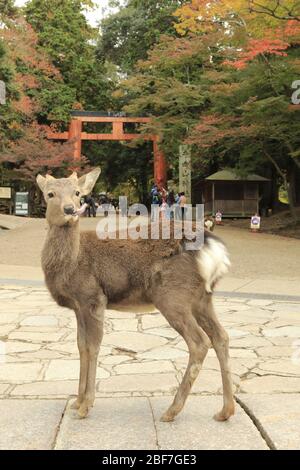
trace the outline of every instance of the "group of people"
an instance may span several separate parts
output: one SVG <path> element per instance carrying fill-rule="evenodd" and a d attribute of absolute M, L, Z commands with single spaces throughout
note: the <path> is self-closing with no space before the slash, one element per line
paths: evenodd
<path fill-rule="evenodd" d="M 185 209 L 187 202 L 187 200 L 184 192 L 180 192 L 175 194 L 174 190 L 167 191 L 164 187 L 160 187 L 156 184 L 154 184 L 151 189 L 151 205 L 158 206 L 158 210 L 162 218 L 172 219 L 174 218 L 177 220 L 184 219 L 185 215 Z"/>
<path fill-rule="evenodd" d="M 157 212 L 161 218 L 181 220 L 185 219 L 185 208 L 187 203 L 187 199 L 184 192 L 175 193 L 174 190 L 167 191 L 163 186 L 159 187 L 156 183 L 151 188 L 150 200 L 152 205 L 157 206 Z M 107 196 L 99 195 L 99 201 L 94 195 L 86 195 L 81 200 L 81 206 L 78 212 L 80 216 L 96 217 L 97 209 L 100 206 L 111 204 L 115 206 L 114 201 L 110 200 Z M 125 207 L 123 207 L 121 203 L 119 209 L 122 216 L 127 215 Z"/>

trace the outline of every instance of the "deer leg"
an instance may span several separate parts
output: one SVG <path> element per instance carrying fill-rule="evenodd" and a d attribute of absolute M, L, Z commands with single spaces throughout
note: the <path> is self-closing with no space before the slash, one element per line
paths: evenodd
<path fill-rule="evenodd" d="M 71 408 L 74 409 L 79 409 L 82 402 L 83 402 L 86 388 L 88 372 L 88 358 L 86 342 L 86 329 L 84 319 L 80 316 L 80 312 L 76 312 L 77 322 L 77 342 L 80 358 L 80 371 L 79 382 L 78 395 L 76 400 L 72 403 Z"/>
<path fill-rule="evenodd" d="M 80 407 L 78 409 L 78 413 L 79 417 L 84 418 L 88 415 L 89 408 L 93 406 L 95 397 L 95 387 L 97 366 L 97 362 L 100 346 L 102 340 L 103 334 L 104 310 L 104 306 L 102 305 L 91 309 L 86 317 L 85 325 L 86 329 L 86 344 L 87 366 L 87 372 L 85 388 L 83 399 L 80 403 Z"/>
<path fill-rule="evenodd" d="M 176 416 L 183 408 L 186 400 L 189 394 L 193 384 L 199 373 L 210 345 L 210 341 L 205 333 L 191 314 L 185 315 L 181 312 L 176 312 L 173 310 L 170 316 L 167 311 L 161 311 L 162 313 L 173 327 L 182 335 L 188 346 L 189 350 L 189 360 L 187 368 L 182 381 L 175 396 L 173 403 L 166 412 L 162 415 L 161 420 L 166 422 L 173 421 Z"/>
<path fill-rule="evenodd" d="M 223 409 L 213 417 L 218 421 L 224 421 L 230 418 L 235 412 L 235 405 L 232 388 L 232 384 L 229 360 L 229 338 L 227 333 L 220 323 L 214 311 L 212 300 L 206 307 L 197 311 L 196 319 L 198 323 L 203 329 L 211 340 L 213 347 L 215 350 L 220 364 L 223 388 Z"/>

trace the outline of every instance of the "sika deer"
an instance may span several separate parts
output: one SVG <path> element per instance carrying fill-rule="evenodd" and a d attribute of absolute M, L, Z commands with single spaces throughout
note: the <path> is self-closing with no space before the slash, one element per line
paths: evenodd
<path fill-rule="evenodd" d="M 55 301 L 60 305 L 74 310 L 76 315 L 78 330 L 77 336 L 80 359 L 80 372 L 78 396 L 72 407 L 78 410 L 78 415 L 83 418 L 88 415 L 89 408 L 93 406 L 95 395 L 95 382 L 98 354 L 103 334 L 104 311 L 108 304 L 114 304 L 114 308 L 127 304 L 140 305 L 144 302 L 154 304 L 186 342 L 189 350 L 189 361 L 185 374 L 172 404 L 162 417 L 161 421 L 172 421 L 182 409 L 193 384 L 197 377 L 211 343 L 215 350 L 220 363 L 223 386 L 223 408 L 214 418 L 220 421 L 227 420 L 234 412 L 234 403 L 229 365 L 228 336 L 215 315 L 212 300 L 212 290 L 216 281 L 227 271 L 229 263 L 226 250 L 220 239 L 206 233 L 204 246 L 198 251 L 186 251 L 176 240 L 100 240 L 94 232 L 80 232 L 77 211 L 80 204 L 80 197 L 90 193 L 100 174 L 100 169 L 95 169 L 79 179 L 74 172 L 69 178 L 56 179 L 48 175 L 44 177 L 38 175 L 37 182 L 44 195 L 47 205 L 46 217 L 49 225 L 48 235 L 42 252 L 42 265 L 47 286 Z"/>

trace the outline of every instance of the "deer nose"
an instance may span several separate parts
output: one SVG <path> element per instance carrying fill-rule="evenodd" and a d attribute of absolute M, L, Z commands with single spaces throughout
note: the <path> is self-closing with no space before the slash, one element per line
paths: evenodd
<path fill-rule="evenodd" d="M 71 204 L 72 205 L 68 205 L 64 206 L 64 213 L 67 215 L 72 215 L 74 213 L 74 209 L 75 210 L 73 205 Z"/>

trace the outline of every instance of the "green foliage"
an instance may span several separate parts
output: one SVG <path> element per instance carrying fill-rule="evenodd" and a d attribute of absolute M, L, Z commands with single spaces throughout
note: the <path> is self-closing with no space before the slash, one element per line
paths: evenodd
<path fill-rule="evenodd" d="M 126 4 L 115 13 L 110 15 L 102 21 L 101 26 L 102 33 L 98 45 L 98 58 L 103 61 L 108 60 L 119 66 L 121 71 L 130 74 L 137 61 L 146 58 L 148 50 L 159 41 L 161 34 L 167 34 L 174 35 L 176 34 L 173 24 L 176 20 L 173 16 L 173 12 L 181 5 L 186 2 L 179 0 L 127 0 Z"/>
<path fill-rule="evenodd" d="M 7 49 L 4 42 L 0 36 L 0 80 L 4 82 L 6 87 L 6 101 L 5 105 L 0 105 L 0 152 L 10 140 L 20 136 L 20 130 L 14 125 L 19 119 L 18 113 L 12 108 L 11 101 L 19 98 L 18 88 L 14 82 L 14 71 L 7 57 Z"/>
<path fill-rule="evenodd" d="M 147 114 L 152 116 L 152 123 L 144 128 L 145 132 L 152 132 L 161 136 L 161 144 L 168 159 L 175 166 L 178 158 L 178 147 L 188 135 L 189 131 L 198 120 L 200 113 L 206 108 L 208 96 L 203 86 L 202 76 L 206 66 L 210 61 L 210 53 L 205 46 L 202 38 L 195 36 L 188 38 L 176 38 L 164 35 L 161 40 L 150 52 L 147 60 L 138 62 L 135 74 L 123 82 L 121 86 L 124 96 L 128 103 L 124 108 L 125 112 Z"/>
<path fill-rule="evenodd" d="M 15 1 L 13 0 L 0 0 L 0 18 L 3 20 L 11 18 L 14 18 L 17 13 L 18 9 L 15 6 Z"/>
<path fill-rule="evenodd" d="M 38 101 L 40 106 L 40 110 L 38 113 L 38 118 L 40 122 L 51 122 L 57 123 L 68 122 L 70 118 L 70 108 L 71 110 L 76 99 L 76 95 L 75 90 L 62 82 L 55 82 L 46 78 L 41 81 L 43 86 L 39 92 Z"/>
<path fill-rule="evenodd" d="M 103 143 L 88 141 L 83 144 L 83 153 L 88 156 L 93 155 L 93 165 L 101 167 L 101 176 L 100 181 L 101 191 L 110 192 L 117 196 L 116 192 L 118 187 L 124 183 L 129 188 L 131 188 L 129 192 L 131 196 L 134 194 L 140 202 L 146 203 L 148 195 L 150 178 L 153 177 L 153 166 L 152 143 L 143 143 L 133 148 L 133 147 L 116 142 L 109 142 Z"/>
<path fill-rule="evenodd" d="M 26 6 L 25 11 L 26 18 L 37 33 L 39 47 L 43 49 L 51 59 L 53 64 L 61 73 L 65 86 L 63 90 L 59 89 L 56 93 L 63 93 L 67 96 L 55 100 L 55 106 L 49 112 L 50 119 L 61 120 L 66 120 L 67 109 L 71 110 L 72 106 L 88 109 L 106 109 L 110 103 L 108 92 L 112 85 L 106 80 L 105 67 L 96 59 L 95 50 L 96 31 L 89 26 L 83 12 L 86 6 L 91 6 L 93 2 L 74 0 L 30 0 Z M 62 107 L 58 106 L 60 100 Z"/>

